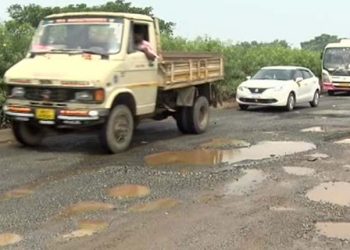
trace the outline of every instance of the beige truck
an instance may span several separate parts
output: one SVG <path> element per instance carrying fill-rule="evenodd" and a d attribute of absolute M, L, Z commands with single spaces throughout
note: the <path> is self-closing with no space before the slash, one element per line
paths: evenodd
<path fill-rule="evenodd" d="M 134 130 L 140 120 L 147 118 L 161 120 L 171 116 L 175 118 L 179 131 L 188 134 L 200 134 L 206 131 L 209 123 L 209 107 L 213 103 L 215 83 L 223 79 L 224 75 L 223 59 L 220 55 L 206 54 L 188 54 L 166 53 L 161 50 L 159 27 L 157 19 L 144 15 L 123 13 L 90 12 L 86 13 L 67 13 L 48 16 L 41 22 L 34 36 L 31 48 L 26 57 L 7 71 L 4 77 L 8 91 L 8 99 L 3 109 L 12 122 L 12 130 L 17 140 L 25 146 L 37 146 L 50 130 L 66 131 L 72 129 L 93 128 L 98 132 L 101 144 L 109 153 L 116 153 L 126 150 L 132 141 Z M 147 57 L 147 52 L 138 50 L 135 37 L 141 35 L 145 43 L 159 56 L 155 59 Z"/>

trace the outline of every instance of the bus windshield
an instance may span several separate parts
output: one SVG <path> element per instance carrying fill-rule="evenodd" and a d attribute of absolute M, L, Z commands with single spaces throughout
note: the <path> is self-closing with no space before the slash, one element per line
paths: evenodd
<path fill-rule="evenodd" d="M 349 75 L 350 73 L 350 48 L 344 48 L 330 48 L 326 49 L 325 54 L 324 52 L 323 66 L 326 70 L 335 75 Z"/>

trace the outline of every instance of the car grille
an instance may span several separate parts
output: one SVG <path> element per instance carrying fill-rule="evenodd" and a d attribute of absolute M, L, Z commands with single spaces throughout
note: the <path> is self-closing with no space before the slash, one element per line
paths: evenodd
<path fill-rule="evenodd" d="M 249 89 L 251 93 L 260 94 L 261 94 L 266 90 L 268 89 L 266 88 L 247 88 Z"/>
<path fill-rule="evenodd" d="M 239 100 L 243 102 L 250 103 L 254 103 L 269 104 L 275 103 L 278 101 L 275 99 L 261 99 L 245 98 L 240 98 Z"/>
<path fill-rule="evenodd" d="M 25 90 L 25 99 L 33 101 L 40 101 L 61 102 L 68 102 L 74 99 L 75 97 L 75 91 L 71 89 L 55 88 L 44 88 L 30 87 L 26 87 Z"/>

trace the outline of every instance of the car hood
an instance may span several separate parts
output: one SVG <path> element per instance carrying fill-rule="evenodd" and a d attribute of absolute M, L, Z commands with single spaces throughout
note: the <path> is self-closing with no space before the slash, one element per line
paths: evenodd
<path fill-rule="evenodd" d="M 112 63 L 108 60 L 103 60 L 94 56 L 90 59 L 86 59 L 79 55 L 49 55 L 47 56 L 37 56 L 34 58 L 26 58 L 21 61 L 8 70 L 5 75 L 5 79 L 8 81 L 11 79 L 23 79 L 38 80 L 42 79 L 49 80 L 72 81 L 89 81 L 103 82 L 112 75 L 116 68 L 116 64 Z"/>
<path fill-rule="evenodd" d="M 249 80 L 244 82 L 239 86 L 250 88 L 272 88 L 277 87 L 282 85 L 286 85 L 292 81 L 287 81 L 269 80 Z"/>

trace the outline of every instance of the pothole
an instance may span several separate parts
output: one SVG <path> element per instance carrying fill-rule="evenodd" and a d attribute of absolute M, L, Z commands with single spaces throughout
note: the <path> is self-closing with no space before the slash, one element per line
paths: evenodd
<path fill-rule="evenodd" d="M 350 144 L 350 138 L 345 139 L 334 142 L 337 144 Z"/>
<path fill-rule="evenodd" d="M 299 167 L 283 167 L 284 171 L 289 174 L 291 175 L 302 176 L 311 176 L 315 174 L 315 170 L 311 168 Z"/>
<path fill-rule="evenodd" d="M 307 155 L 307 160 L 309 161 L 313 161 L 322 160 L 330 158 L 330 156 L 326 154 L 318 153 L 314 153 L 316 154 Z"/>
<path fill-rule="evenodd" d="M 161 199 L 147 203 L 143 204 L 139 204 L 131 207 L 129 210 L 131 212 L 141 213 L 144 212 L 149 212 L 161 210 L 165 210 L 170 209 L 178 205 L 179 205 L 179 201 L 174 199 L 166 198 L 165 199 Z"/>
<path fill-rule="evenodd" d="M 35 192 L 31 189 L 27 188 L 18 188 L 4 193 L 1 197 L 1 199 L 16 199 L 21 198 L 32 195 Z"/>
<path fill-rule="evenodd" d="M 297 210 L 295 208 L 287 207 L 270 207 L 271 212 L 272 211 L 279 212 L 293 212 Z"/>
<path fill-rule="evenodd" d="M 329 223 L 316 223 L 316 227 L 317 233 L 326 237 L 330 238 L 334 238 L 344 240 L 350 240 L 350 223 L 335 223 L 331 222 Z"/>
<path fill-rule="evenodd" d="M 121 185 L 123 186 L 118 186 L 114 188 L 107 190 L 107 194 L 111 197 L 119 199 L 120 199 L 141 198 L 149 195 L 151 191 L 149 187 L 145 186 L 135 185 Z"/>
<path fill-rule="evenodd" d="M 301 132 L 308 133 L 306 132 L 315 133 L 321 133 L 326 132 L 325 129 L 319 126 L 315 126 L 317 127 L 313 127 L 302 129 Z"/>
<path fill-rule="evenodd" d="M 88 201 L 86 202 L 81 202 L 73 205 L 69 207 L 64 210 L 63 211 L 60 216 L 63 217 L 70 217 L 75 216 L 80 214 L 97 212 L 102 211 L 107 211 L 115 209 L 114 205 L 106 203 L 96 202 L 92 201 Z"/>
<path fill-rule="evenodd" d="M 2 233 L 4 234 L 0 234 L 0 247 L 3 247 L 16 244 L 22 241 L 22 237 L 19 235 L 11 233 Z"/>
<path fill-rule="evenodd" d="M 104 222 L 105 221 L 91 220 L 85 220 L 80 222 L 79 223 L 79 229 L 72 232 L 63 236 L 64 239 L 69 239 L 85 237 L 94 235 L 95 234 L 103 231 L 104 230 L 108 227 L 108 223 Z"/>
<path fill-rule="evenodd" d="M 239 179 L 227 185 L 226 184 L 225 193 L 227 195 L 244 195 L 253 191 L 257 189 L 257 185 L 263 182 L 267 177 L 262 170 L 250 169 L 244 171 L 245 174 Z"/>
<path fill-rule="evenodd" d="M 350 183 L 344 182 L 330 182 L 328 183 L 324 183 L 316 187 L 308 192 L 307 195 L 308 198 L 313 201 L 320 202 L 329 203 L 341 206 L 350 206 Z"/>
<path fill-rule="evenodd" d="M 214 139 L 209 142 L 203 143 L 200 147 L 204 149 L 221 149 L 234 148 L 238 148 L 249 147 L 251 144 L 248 142 L 243 140 L 229 139 Z"/>
<path fill-rule="evenodd" d="M 201 149 L 185 151 L 164 152 L 151 155 L 145 157 L 146 164 L 151 167 L 157 167 L 165 165 L 203 165 L 201 166 L 216 165 L 222 163 L 229 163 L 229 164 L 247 161 L 261 160 L 276 157 L 285 156 L 308 151 L 316 148 L 315 144 L 304 142 L 272 141 L 268 141 L 259 143 L 248 148 L 235 149 L 231 150 L 217 150 Z"/>

